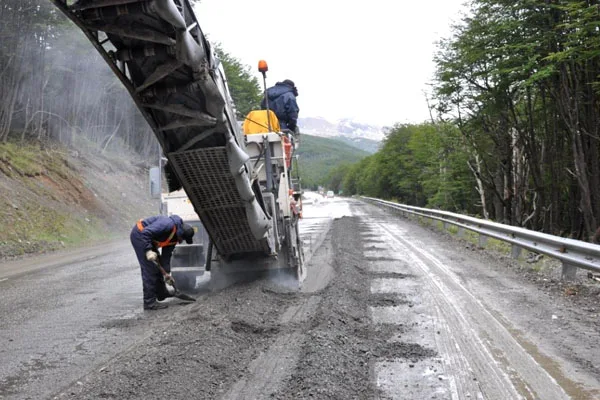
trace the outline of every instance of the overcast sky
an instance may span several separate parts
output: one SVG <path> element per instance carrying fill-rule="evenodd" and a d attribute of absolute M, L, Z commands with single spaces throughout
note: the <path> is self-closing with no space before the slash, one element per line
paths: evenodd
<path fill-rule="evenodd" d="M 335 0 L 305 0 L 301 1 L 281 0 L 202 0 L 195 8 L 197 17 L 204 32 L 212 42 L 220 42 L 226 51 L 255 70 L 259 59 L 268 60 L 267 82 L 269 86 L 288 78 L 295 82 L 299 92 L 300 117 L 323 117 L 333 122 L 342 118 L 351 118 L 359 122 L 388 126 L 398 122 L 418 123 L 430 119 L 423 91 L 427 89 L 434 72 L 433 56 L 436 48 L 434 43 L 442 37 L 449 37 L 450 23 L 459 21 L 463 0 L 414 0 L 410 1 L 386 0 L 353 1 Z"/>

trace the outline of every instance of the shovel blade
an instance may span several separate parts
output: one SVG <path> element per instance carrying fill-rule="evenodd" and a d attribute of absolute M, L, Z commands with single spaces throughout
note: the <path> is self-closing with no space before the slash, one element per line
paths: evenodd
<path fill-rule="evenodd" d="M 190 301 L 195 302 L 196 300 L 196 299 L 186 294 L 179 291 L 176 291 L 174 295 L 174 297 L 178 298 L 185 301 Z"/>

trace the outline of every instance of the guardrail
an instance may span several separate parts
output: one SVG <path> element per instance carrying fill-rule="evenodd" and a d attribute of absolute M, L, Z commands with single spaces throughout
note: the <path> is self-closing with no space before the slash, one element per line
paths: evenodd
<path fill-rule="evenodd" d="M 516 259 L 520 256 L 522 248 L 558 259 L 562 262 L 562 278 L 568 280 L 574 279 L 578 268 L 600 272 L 600 245 L 585 242 L 577 240 L 559 237 L 522 228 L 498 223 L 444 211 L 422 208 L 400 204 L 369 197 L 360 197 L 363 199 L 376 204 L 388 207 L 401 212 L 405 216 L 409 214 L 440 221 L 442 221 L 445 230 L 449 224 L 459 227 L 458 235 L 462 237 L 464 229 L 479 233 L 479 246 L 484 248 L 488 237 L 494 238 L 512 244 L 512 257 Z"/>

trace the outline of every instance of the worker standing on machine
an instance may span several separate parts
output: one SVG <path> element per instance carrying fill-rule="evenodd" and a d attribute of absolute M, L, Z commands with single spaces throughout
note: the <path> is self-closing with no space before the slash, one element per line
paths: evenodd
<path fill-rule="evenodd" d="M 270 108 L 276 115 L 283 130 L 287 129 L 294 133 L 297 131 L 297 122 L 299 111 L 296 99 L 298 95 L 298 90 L 293 81 L 287 79 L 282 82 L 278 82 L 273 86 L 266 90 L 266 94 L 261 103 L 261 108 L 263 109 Z"/>
<path fill-rule="evenodd" d="M 165 280 L 172 280 L 170 273 L 170 260 L 175 246 L 185 240 L 188 244 L 192 244 L 195 231 L 193 227 L 187 224 L 177 215 L 166 216 L 158 215 L 139 220 L 131 232 L 130 239 L 140 264 L 143 287 L 143 305 L 145 310 L 153 310 L 166 308 L 167 304 L 158 302 L 173 295 L 167 289 Z M 161 268 L 168 274 L 163 277 Z M 157 249 L 162 249 L 160 255 Z"/>

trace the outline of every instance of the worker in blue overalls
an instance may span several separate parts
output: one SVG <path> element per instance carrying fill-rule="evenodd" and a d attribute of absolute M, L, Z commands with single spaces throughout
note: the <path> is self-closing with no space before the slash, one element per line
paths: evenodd
<path fill-rule="evenodd" d="M 170 259 L 176 245 L 185 241 L 189 244 L 193 243 L 194 228 L 188 224 L 184 224 L 182 218 L 176 215 L 166 216 L 158 215 L 139 220 L 132 230 L 130 238 L 141 268 L 141 273 L 143 285 L 143 305 L 145 310 L 153 310 L 166 308 L 167 304 L 158 302 L 172 296 L 166 288 L 165 280 L 171 279 L 170 274 Z M 159 264 L 168 275 L 163 277 Z M 161 248 L 161 255 L 157 250 Z"/>

